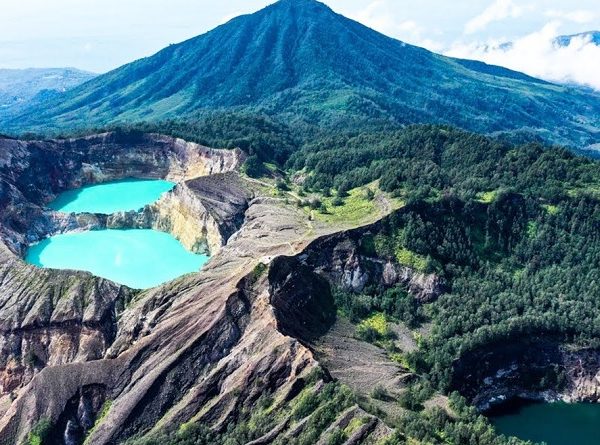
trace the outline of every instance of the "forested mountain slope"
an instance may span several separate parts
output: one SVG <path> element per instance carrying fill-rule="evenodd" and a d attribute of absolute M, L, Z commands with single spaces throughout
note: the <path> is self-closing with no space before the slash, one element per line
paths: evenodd
<path fill-rule="evenodd" d="M 287 121 L 303 121 L 320 125 L 348 127 L 375 121 L 399 124 L 431 122 L 450 124 L 483 133 L 520 132 L 537 134 L 550 141 L 580 148 L 600 142 L 600 95 L 582 90 L 551 84 L 513 71 L 476 62 L 448 58 L 388 37 L 335 13 L 326 6 L 313 0 L 281 0 L 254 14 L 239 17 L 203 35 L 166 48 L 155 55 L 129 64 L 99 77 L 57 99 L 49 99 L 11 119 L 0 121 L 0 130 L 12 132 L 88 126 L 127 121 L 153 121 L 225 109 L 258 111 L 283 118 Z"/>

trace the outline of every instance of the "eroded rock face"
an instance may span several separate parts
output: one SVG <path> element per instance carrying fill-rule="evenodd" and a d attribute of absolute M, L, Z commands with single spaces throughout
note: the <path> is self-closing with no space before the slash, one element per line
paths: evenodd
<path fill-rule="evenodd" d="M 562 400 L 568 402 L 600 402 L 600 351 L 596 349 L 583 348 L 564 344 L 550 335 L 545 337 L 533 337 L 529 339 L 520 339 L 502 344 L 495 344 L 466 354 L 455 363 L 453 386 L 469 399 L 479 409 L 484 411 L 515 398 L 549 401 Z"/>
<path fill-rule="evenodd" d="M 130 290 L 109 281 L 97 278 L 85 273 L 62 271 L 42 270 L 24 264 L 7 249 L 0 244 L 0 403 L 0 407 L 16 396 L 31 379 L 44 368 L 74 362 L 84 362 L 101 358 L 116 336 L 116 315 L 133 295 Z"/>
<path fill-rule="evenodd" d="M 157 135 L 141 135 L 133 141 L 113 133 L 68 141 L 27 142 L 0 139 L 0 290 L 0 414 L 4 415 L 12 402 L 39 373 L 65 365 L 94 361 L 103 358 L 117 336 L 117 320 L 137 292 L 85 273 L 39 269 L 25 264 L 18 257 L 29 243 L 53 234 L 118 226 L 129 227 L 145 226 L 170 231 L 199 250 L 211 250 L 200 245 L 218 249 L 239 226 L 251 194 L 237 178 L 219 174 L 237 169 L 245 156 L 238 150 L 216 150 Z M 166 177 L 176 180 L 190 178 L 189 185 L 183 181 L 163 202 L 130 215 L 67 215 L 50 211 L 41 205 L 62 189 L 101 180 L 118 179 L 129 176 L 148 177 Z M 73 443 L 95 414 L 96 402 L 84 417 L 70 419 L 63 426 L 64 443 Z M 95 382 L 79 385 L 77 390 L 82 395 L 86 387 L 94 387 Z M 217 176 L 193 179 L 198 175 L 213 173 Z M 55 405 L 60 417 L 65 406 Z M 11 433 L 7 436 L 10 443 L 15 443 Z M 213 200 L 222 200 L 224 204 L 214 204 Z"/>
<path fill-rule="evenodd" d="M 157 203 L 147 206 L 140 212 L 117 213 L 107 217 L 100 215 L 89 215 L 87 222 L 80 217 L 77 223 L 87 227 L 91 218 L 95 228 L 149 228 L 170 233 L 178 239 L 191 252 L 214 254 L 220 250 L 241 226 L 244 220 L 244 214 L 254 194 L 248 184 L 241 180 L 238 174 L 231 172 L 203 177 L 179 183 L 174 190 L 164 195 Z"/>
<path fill-rule="evenodd" d="M 130 133 L 106 133 L 75 139 L 67 139 L 44 141 L 21 141 L 10 139 L 0 139 L 0 171 L 5 178 L 19 189 L 28 200 L 36 204 L 47 203 L 62 191 L 73 188 L 78 188 L 84 185 L 129 177 L 148 178 L 163 178 L 175 181 L 187 180 L 203 176 L 235 170 L 244 161 L 245 155 L 239 150 L 218 150 L 170 137 L 154 134 Z"/>
<path fill-rule="evenodd" d="M 424 304 L 435 300 L 446 290 L 446 283 L 442 278 L 434 274 L 423 274 L 389 259 L 378 258 L 366 253 L 361 246 L 361 241 L 378 229 L 377 223 L 374 226 L 340 233 L 317 241 L 308 249 L 304 257 L 304 262 L 316 270 L 330 281 L 345 290 L 352 292 L 359 293 L 369 286 L 373 286 L 381 288 L 389 288 L 399 285 L 406 287 L 410 294 Z"/>

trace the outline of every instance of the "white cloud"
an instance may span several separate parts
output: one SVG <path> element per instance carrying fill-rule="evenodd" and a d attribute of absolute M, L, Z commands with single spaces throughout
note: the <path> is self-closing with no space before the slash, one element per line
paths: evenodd
<path fill-rule="evenodd" d="M 374 0 L 353 16 L 354 19 L 380 32 L 390 35 L 394 35 L 399 29 L 399 24 L 394 19 L 389 7 L 387 0 Z M 409 21 L 402 24 L 405 30 L 409 27 L 411 32 L 414 32 L 417 26 L 412 22 Z"/>
<path fill-rule="evenodd" d="M 600 90 L 600 47 L 591 42 L 589 37 L 573 38 L 569 46 L 561 47 L 555 44 L 554 40 L 559 34 L 560 22 L 554 21 L 545 25 L 541 30 L 515 40 L 511 47 L 500 47 L 497 41 L 492 41 L 485 44 L 456 44 L 445 54 L 456 57 L 480 60 L 490 64 L 498 65 L 526 73 L 535 77 L 557 82 L 582 84 Z"/>
<path fill-rule="evenodd" d="M 556 19 L 565 20 L 580 24 L 586 24 L 596 20 L 597 14 L 591 11 L 587 10 L 563 11 L 557 10 L 549 10 L 545 12 L 545 16 Z"/>
<path fill-rule="evenodd" d="M 485 29 L 491 23 L 509 18 L 516 18 L 522 15 L 525 8 L 516 4 L 516 3 L 511 0 L 496 0 L 480 14 L 471 19 L 465 26 L 465 34 L 472 34 Z"/>
<path fill-rule="evenodd" d="M 436 30 L 426 29 L 413 20 L 398 20 L 396 17 L 397 5 L 389 0 L 374 0 L 363 9 L 353 14 L 349 14 L 350 17 L 359 22 L 389 36 L 402 40 L 408 43 L 424 47 L 434 51 L 439 51 L 445 46 L 430 37 L 438 33 Z"/>

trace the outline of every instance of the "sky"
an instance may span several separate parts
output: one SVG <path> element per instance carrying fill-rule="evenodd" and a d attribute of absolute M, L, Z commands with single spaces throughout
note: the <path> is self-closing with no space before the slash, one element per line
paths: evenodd
<path fill-rule="evenodd" d="M 551 44 L 554 36 L 600 29 L 600 0 L 462 0 L 456 3 L 445 0 L 323 0 L 334 10 L 395 38 L 444 54 L 487 61 L 553 80 L 577 82 L 600 88 L 600 49 L 583 40 L 574 41 L 568 48 L 559 50 Z M 151 55 L 166 46 L 203 33 L 238 15 L 255 11 L 269 4 L 275 0 L 106 0 L 2 0 L 0 11 L 0 68 L 51 67 L 69 66 L 96 72 L 105 72 L 139 58 Z M 499 49 L 498 44 L 509 41 L 516 43 L 510 51 Z"/>

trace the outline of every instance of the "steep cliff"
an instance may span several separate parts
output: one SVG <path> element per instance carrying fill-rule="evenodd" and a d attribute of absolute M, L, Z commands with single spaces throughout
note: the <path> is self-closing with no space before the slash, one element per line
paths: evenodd
<path fill-rule="evenodd" d="M 526 339 L 515 339 L 502 344 L 492 344 L 466 354 L 454 364 L 453 386 L 474 403 L 479 409 L 484 411 L 515 398 L 546 401 L 587 402 L 600 402 L 600 350 L 567 344 L 549 333 Z"/>
<path fill-rule="evenodd" d="M 36 142 L 25 142 L 7 139 L 0 140 L 0 240 L 0 321 L 0 405 L 3 412 L 28 382 L 42 369 L 62 364 L 90 361 L 103 357 L 115 338 L 117 319 L 137 292 L 86 273 L 38 269 L 23 263 L 19 258 L 28 244 L 53 234 L 77 230 L 89 230 L 117 225 L 126 215 L 66 215 L 46 209 L 43 204 L 63 189 L 93 182 L 132 176 L 151 177 L 161 174 L 177 180 L 191 178 L 193 190 L 209 189 L 202 196 L 210 201 L 214 199 L 210 192 L 219 184 L 219 195 L 227 203 L 221 207 L 209 204 L 204 207 L 184 181 L 163 203 L 129 215 L 130 223 L 121 221 L 124 228 L 142 225 L 171 231 L 185 240 L 186 236 L 194 239 L 197 244 L 211 244 L 215 250 L 221 247 L 243 216 L 250 194 L 237 179 L 218 176 L 193 180 L 197 175 L 226 172 L 237 169 L 243 160 L 243 153 L 233 150 L 216 150 L 157 135 L 139 135 L 134 138 L 116 134 L 106 134 L 79 139 Z"/>

